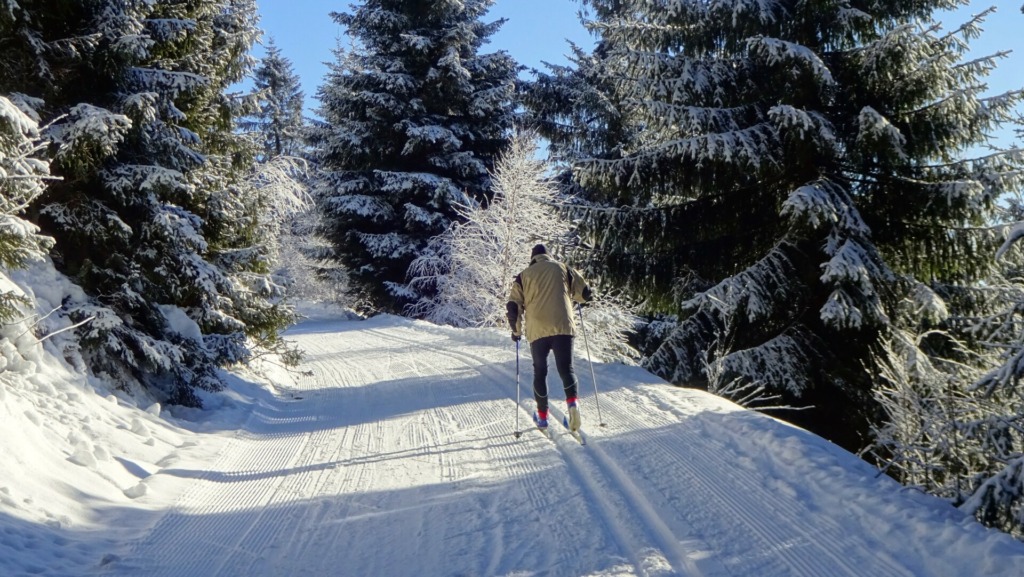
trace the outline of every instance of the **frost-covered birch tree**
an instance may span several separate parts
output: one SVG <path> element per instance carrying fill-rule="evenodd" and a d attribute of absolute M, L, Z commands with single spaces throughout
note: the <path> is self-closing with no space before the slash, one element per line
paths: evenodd
<path fill-rule="evenodd" d="M 287 290 L 288 301 L 303 301 L 344 305 L 347 280 L 344 269 L 320 255 L 330 251 L 329 245 L 318 235 L 321 216 L 309 192 L 311 165 L 303 159 L 288 156 L 278 156 L 257 163 L 252 181 L 257 193 L 266 200 L 260 226 L 268 246 L 274 275 Z"/>
<path fill-rule="evenodd" d="M 1024 535 L 1024 414 L 1020 384 L 1024 371 L 1024 285 L 1020 275 L 1024 268 L 1024 257 L 1019 246 L 1022 206 L 1019 196 L 1003 202 L 1016 224 L 1007 228 L 1006 241 L 997 254 L 1002 274 L 992 275 L 982 286 L 970 291 L 971 304 L 969 313 L 954 317 L 941 310 L 950 321 L 917 338 L 919 342 L 898 342 L 887 350 L 907 349 L 910 353 L 894 357 L 881 376 L 886 384 L 877 391 L 886 417 L 876 434 L 874 450 L 888 473 L 906 483 L 943 497 L 986 524 L 1003 529 L 1020 538 Z M 945 354 L 925 356 L 917 353 L 937 336 L 955 345 L 945 347 Z"/>
<path fill-rule="evenodd" d="M 511 140 L 509 147 L 497 160 L 491 179 L 493 195 L 485 207 L 478 204 L 457 207 L 463 221 L 454 223 L 446 232 L 432 239 L 425 254 L 414 261 L 410 268 L 410 292 L 421 293 L 419 286 L 425 284 L 433 288 L 434 296 L 424 298 L 407 308 L 410 315 L 434 322 L 460 327 L 501 326 L 505 324 L 505 306 L 509 285 L 530 248 L 537 243 L 564 245 L 571 236 L 571 225 L 561 213 L 562 194 L 548 173 L 544 162 L 536 157 L 537 146 L 533 135 L 519 134 Z"/>
<path fill-rule="evenodd" d="M 1004 54 L 967 59 L 968 43 L 980 33 L 978 20 L 947 31 L 935 19 L 936 11 L 962 3 L 957 1 L 808 3 L 788 1 L 588 0 L 594 18 L 588 26 L 599 35 L 600 64 L 614 88 L 598 87 L 616 113 L 617 132 L 629 138 L 615 151 L 568 134 L 581 146 L 573 176 L 592 199 L 617 210 L 594 210 L 585 215 L 586 235 L 599 252 L 603 275 L 636 295 L 646 295 L 651 312 L 680 315 L 681 322 L 651 359 L 650 368 L 676 383 L 702 384 L 708 362 L 728 368 L 724 377 L 761 382 L 788 402 L 815 407 L 792 418 L 851 449 L 864 448 L 880 411 L 874 395 L 885 358 L 952 353 L 953 343 L 935 335 L 921 342 L 931 323 L 925 312 L 953 306 L 953 287 L 969 286 L 988 276 L 999 235 L 986 226 L 996 199 L 1021 184 L 1019 154 L 1003 153 L 963 158 L 972 145 L 984 143 L 990 130 L 1014 120 L 1020 93 L 984 96 L 984 78 Z M 885 349 L 900 330 L 921 347 Z M 719 343 L 732 343 L 722 359 L 712 358 Z"/>
<path fill-rule="evenodd" d="M 367 0 L 353 6 L 350 12 L 332 14 L 353 41 L 350 49 L 337 51 L 338 58 L 318 92 L 322 122 L 312 128 L 312 140 L 321 176 L 314 191 L 325 218 L 324 234 L 333 247 L 332 257 L 348 269 L 353 296 L 363 309 L 400 312 L 405 305 L 431 294 L 431 286 L 418 285 L 425 295 L 408 293 L 408 266 L 424 251 L 429 241 L 459 219 L 457 207 L 488 202 L 490 186 L 488 173 L 511 130 L 517 65 L 506 52 L 483 53 L 482 47 L 503 22 L 484 23 L 483 19 L 493 0 L 447 0 L 426 3 L 395 0 Z"/>
<path fill-rule="evenodd" d="M 566 211 L 567 198 L 552 175 L 546 162 L 537 157 L 536 135 L 529 133 L 518 133 L 512 140 L 507 150 L 500 156 L 492 173 L 492 198 L 486 206 L 475 205 L 458 208 L 465 221 L 454 223 L 448 231 L 432 239 L 425 254 L 414 261 L 410 268 L 412 292 L 421 293 L 417 285 L 425 283 L 434 288 L 436 294 L 407 307 L 408 314 L 437 323 L 460 327 L 507 327 L 506 304 L 512 279 L 524 268 L 531 248 L 538 243 L 543 243 L 556 253 L 567 253 L 575 238 L 574 227 Z M 627 332 L 634 327 L 635 317 L 619 300 L 604 295 L 587 309 L 593 349 L 605 359 L 632 360 L 638 355 L 627 344 Z"/>

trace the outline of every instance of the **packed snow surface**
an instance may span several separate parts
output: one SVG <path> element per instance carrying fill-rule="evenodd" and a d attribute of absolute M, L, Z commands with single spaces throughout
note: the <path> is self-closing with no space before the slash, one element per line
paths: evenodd
<path fill-rule="evenodd" d="M 259 371 L 236 371 L 226 392 L 207 397 L 205 411 L 187 411 L 140 405 L 133 397 L 105 392 L 102 383 L 83 383 L 49 352 L 36 352 L 36 372 L 7 373 L 0 386 L 0 575 L 81 575 L 210 577 L 301 576 L 448 576 L 929 577 L 1024 576 L 1024 543 L 981 526 L 941 500 L 898 485 L 856 457 L 810 433 L 698 391 L 672 387 L 639 368 L 596 362 L 597 397 L 586 357 L 577 359 L 586 447 L 553 424 L 550 439 L 532 427 L 531 368 L 526 346 L 520 364 L 518 408 L 516 350 L 504 331 L 447 329 L 386 315 L 362 321 L 314 316 L 288 333 L 307 353 L 300 373 L 288 373 L 268 363 Z M 551 371 L 553 423 L 565 415 L 557 376 Z"/>

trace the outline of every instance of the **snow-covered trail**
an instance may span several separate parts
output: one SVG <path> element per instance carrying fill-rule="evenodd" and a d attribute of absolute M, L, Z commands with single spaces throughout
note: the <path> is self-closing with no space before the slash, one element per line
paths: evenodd
<path fill-rule="evenodd" d="M 521 361 L 520 439 L 514 436 L 516 387 L 514 348 L 495 332 L 450 330 L 387 316 L 360 322 L 309 321 L 289 333 L 305 351 L 307 376 L 285 395 L 264 401 L 206 471 L 165 469 L 159 474 L 191 477 L 191 487 L 105 574 L 161 576 L 502 576 L 506 575 L 750 577 L 947 576 L 1024 574 L 1024 548 L 1010 538 L 995 538 L 939 501 L 900 488 L 851 455 L 810 434 L 696 391 L 671 388 L 639 368 L 597 364 L 603 427 L 599 426 L 589 367 L 578 359 L 587 447 L 580 446 L 558 426 L 552 426 L 553 442 L 532 429 L 529 353 Z M 558 376 L 552 375 L 552 411 L 562 419 Z"/>

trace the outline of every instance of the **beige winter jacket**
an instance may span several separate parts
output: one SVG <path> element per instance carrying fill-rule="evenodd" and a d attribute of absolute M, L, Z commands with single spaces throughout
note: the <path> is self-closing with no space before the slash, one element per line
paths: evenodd
<path fill-rule="evenodd" d="M 531 265 L 515 277 L 508 299 L 508 317 L 513 335 L 521 335 L 525 316 L 526 336 L 528 341 L 556 335 L 576 335 L 572 301 L 587 302 L 591 297 L 591 289 L 579 272 L 555 260 L 546 254 L 539 254 L 531 259 Z"/>

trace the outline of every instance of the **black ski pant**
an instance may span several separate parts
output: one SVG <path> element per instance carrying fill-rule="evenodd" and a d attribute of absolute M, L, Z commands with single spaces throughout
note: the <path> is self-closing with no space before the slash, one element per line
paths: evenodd
<path fill-rule="evenodd" d="M 578 382 L 573 367 L 573 335 L 555 335 L 534 340 L 530 344 L 534 373 L 533 387 L 538 413 L 546 413 L 548 409 L 548 391 L 547 387 L 548 359 L 549 352 L 554 352 L 556 369 L 561 378 L 567 399 L 577 397 Z"/>

